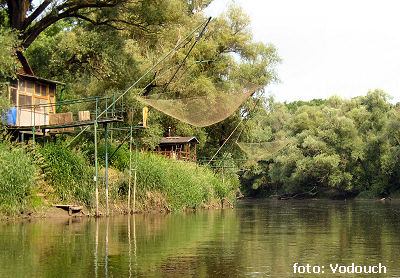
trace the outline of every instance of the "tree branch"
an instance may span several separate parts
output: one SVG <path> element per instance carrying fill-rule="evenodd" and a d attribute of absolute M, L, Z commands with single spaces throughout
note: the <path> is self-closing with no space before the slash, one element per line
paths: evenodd
<path fill-rule="evenodd" d="M 72 3 L 68 1 L 60 5 L 55 8 L 56 10 L 61 11 L 65 10 L 65 12 L 71 12 L 86 8 L 96 8 L 113 7 L 125 1 L 126 0 L 111 0 L 109 1 L 83 1 L 76 3 Z"/>
<path fill-rule="evenodd" d="M 74 14 L 70 16 L 73 17 L 84 20 L 85 21 L 89 22 L 94 25 L 98 26 L 99 25 L 103 25 L 111 27 L 118 30 L 123 30 L 123 28 L 119 28 L 111 24 L 110 25 L 110 21 L 96 21 L 86 16 L 79 14 Z"/>
<path fill-rule="evenodd" d="M 50 5 L 53 0 L 45 0 L 37 7 L 31 15 L 24 20 L 23 25 L 23 29 L 27 28 L 42 12 Z"/>
<path fill-rule="evenodd" d="M 32 42 L 37 38 L 39 34 L 45 30 L 49 26 L 62 19 L 72 17 L 76 17 L 78 15 L 83 19 L 81 15 L 79 15 L 77 11 L 87 8 L 97 8 L 114 7 L 126 0 L 114 0 L 103 2 L 99 1 L 91 2 L 84 1 L 77 4 L 76 3 L 66 2 L 54 8 L 59 11 L 64 9 L 68 7 L 65 11 L 57 14 L 53 13 L 49 13 L 31 27 L 27 28 L 30 25 L 27 25 L 25 30 L 21 36 L 23 42 L 22 45 L 25 48 L 29 47 Z M 52 2 L 52 0 L 47 0 L 41 4 L 43 4 L 48 2 Z M 85 17 L 85 21 L 86 20 L 90 21 L 89 18 Z M 42 13 L 46 7 L 42 6 L 43 10 L 42 9 Z M 39 11 L 38 9 L 38 14 L 36 17 L 40 15 Z"/>

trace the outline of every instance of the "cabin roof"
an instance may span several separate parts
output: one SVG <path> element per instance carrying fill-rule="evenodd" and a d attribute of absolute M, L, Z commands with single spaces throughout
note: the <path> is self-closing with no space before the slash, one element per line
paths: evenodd
<path fill-rule="evenodd" d="M 48 83 L 56 85 L 65 85 L 65 83 L 60 82 L 43 78 L 41 78 L 36 76 L 23 73 L 17 73 L 17 76 L 20 77 L 31 80 L 36 81 L 42 82 L 44 83 Z"/>
<path fill-rule="evenodd" d="M 193 142 L 197 144 L 199 144 L 199 142 L 197 138 L 193 136 L 191 137 L 163 137 L 160 142 L 160 146 L 162 144 L 176 144 L 189 143 Z"/>

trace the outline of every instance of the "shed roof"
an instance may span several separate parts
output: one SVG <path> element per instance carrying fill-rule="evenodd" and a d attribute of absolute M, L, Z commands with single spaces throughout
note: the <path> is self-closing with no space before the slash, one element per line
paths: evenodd
<path fill-rule="evenodd" d="M 41 82 L 54 84 L 57 85 L 65 85 L 65 83 L 60 82 L 43 78 L 42 78 L 32 75 L 21 73 L 17 73 L 18 78 L 19 77 L 22 77 L 27 79 Z"/>
<path fill-rule="evenodd" d="M 198 139 L 197 138 L 193 136 L 194 137 L 163 137 L 160 142 L 160 144 L 176 144 L 189 143 L 193 142 L 197 144 L 199 143 Z"/>

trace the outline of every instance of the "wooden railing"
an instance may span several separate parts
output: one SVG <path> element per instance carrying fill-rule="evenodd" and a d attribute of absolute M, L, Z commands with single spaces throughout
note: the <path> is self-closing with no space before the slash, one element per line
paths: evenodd
<path fill-rule="evenodd" d="M 189 161 L 196 161 L 196 156 L 186 151 L 155 151 L 153 152 L 169 158 L 173 159 Z"/>

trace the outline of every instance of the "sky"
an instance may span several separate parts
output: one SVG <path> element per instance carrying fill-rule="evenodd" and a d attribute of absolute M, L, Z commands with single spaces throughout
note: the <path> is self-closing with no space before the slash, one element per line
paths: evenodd
<path fill-rule="evenodd" d="M 240 5 L 251 19 L 251 27 L 255 40 L 273 44 L 283 62 L 276 68 L 281 83 L 267 86 L 266 91 L 275 96 L 278 101 L 308 100 L 316 98 L 325 98 L 335 95 L 346 98 L 364 95 L 370 90 L 380 88 L 392 96 L 391 102 L 400 102 L 400 18 L 399 13 L 400 1 L 396 0 L 291 0 L 215 0 L 206 10 L 207 15 L 216 16 L 222 13 L 232 4 Z"/>

